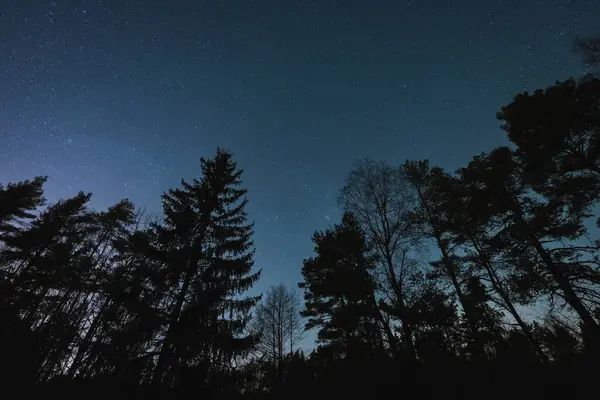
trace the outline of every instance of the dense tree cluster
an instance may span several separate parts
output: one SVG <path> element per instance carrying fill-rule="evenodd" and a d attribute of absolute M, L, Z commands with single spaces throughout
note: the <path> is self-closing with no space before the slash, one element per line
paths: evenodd
<path fill-rule="evenodd" d="M 3 377 L 9 383 L 25 388 L 43 385 L 50 387 L 66 382 L 113 382 L 132 388 L 143 385 L 153 388 L 154 392 L 179 388 L 228 392 L 235 387 L 228 382 L 233 379 L 234 367 L 253 350 L 257 337 L 247 332 L 250 311 L 260 298 L 244 296 L 244 292 L 258 280 L 261 271 L 253 272 L 252 225 L 246 222 L 246 191 L 240 187 L 241 175 L 229 153 L 219 150 L 214 159 L 201 159 L 201 179 L 187 182 L 163 195 L 163 216 L 159 219 L 143 218 L 128 200 L 121 201 L 104 212 L 88 210 L 89 194 L 82 193 L 38 211 L 44 202 L 42 188 L 44 177 L 0 188 L 0 232 L 2 243 L 0 251 L 1 289 L 0 293 Z"/>
<path fill-rule="evenodd" d="M 162 196 L 163 212 L 159 217 L 147 216 L 126 199 L 101 212 L 88 209 L 91 194 L 82 193 L 46 206 L 43 193 L 44 177 L 0 187 L 0 364 L 5 390 L 31 395 L 120 396 L 124 398 L 306 398 L 312 396 L 343 398 L 385 398 L 396 395 L 452 399 L 511 396 L 537 398 L 559 394 L 545 383 L 573 383 L 569 397 L 584 393 L 600 354 L 600 240 L 594 227 L 600 198 L 600 78 L 591 76 L 559 82 L 543 90 L 519 94 L 496 115 L 513 145 L 477 155 L 463 167 L 451 173 L 424 160 L 395 165 L 367 160 L 355 165 L 338 197 L 345 214 L 339 223 L 313 235 L 314 253 L 302 266 L 303 305 L 293 290 L 281 285 L 270 288 L 263 298 L 246 294 L 261 274 L 253 268 L 253 225 L 246 220 L 246 190 L 241 187 L 241 174 L 231 154 L 220 149 L 212 159 L 201 159 L 199 178 L 168 191 Z M 299 348 L 304 326 L 317 332 L 317 348 L 307 355 Z M 586 43 L 593 54 L 595 42 Z M 492 392 L 481 384 L 494 385 Z"/>

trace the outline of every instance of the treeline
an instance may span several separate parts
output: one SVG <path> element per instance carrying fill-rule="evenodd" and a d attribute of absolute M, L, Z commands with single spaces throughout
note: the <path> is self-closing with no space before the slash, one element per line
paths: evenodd
<path fill-rule="evenodd" d="M 491 397 L 545 398 L 594 396 L 594 374 L 600 353 L 600 241 L 593 227 L 600 198 L 600 79 L 591 75 L 558 83 L 544 90 L 519 94 L 496 115 L 513 145 L 475 156 L 466 166 L 450 173 L 425 161 L 408 161 L 399 167 L 366 159 L 354 167 L 340 192 L 339 203 L 345 212 L 341 222 L 313 235 L 315 254 L 302 264 L 303 302 L 293 290 L 282 285 L 270 288 L 263 298 L 246 294 L 261 275 L 253 266 L 253 226 L 246 218 L 246 191 L 232 154 L 220 149 L 212 159 L 201 159 L 199 177 L 162 194 L 163 214 L 147 216 L 126 199 L 101 212 L 89 209 L 90 194 L 83 193 L 47 206 L 43 194 L 44 177 L 0 187 L 0 375 L 7 398 L 39 395 L 132 398 L 302 398 L 311 397 L 360 398 L 407 397 L 453 399 Z M 307 354 L 298 348 L 305 327 L 317 331 L 317 349 Z M 587 41 L 588 61 L 593 62 L 597 42 Z"/>
<path fill-rule="evenodd" d="M 235 374 L 234 365 L 248 355 L 256 341 L 256 336 L 245 332 L 251 310 L 260 298 L 246 297 L 242 294 L 258 280 L 261 271 L 252 271 L 252 225 L 246 222 L 246 191 L 239 187 L 241 174 L 229 153 L 219 150 L 214 158 L 201 160 L 201 180 L 182 181 L 180 187 L 162 195 L 163 213 L 159 218 L 148 218 L 137 212 L 131 202 L 124 200 L 101 213 L 88 209 L 90 194 L 82 193 L 38 211 L 44 203 L 42 188 L 45 178 L 39 178 L 0 188 L 1 282 L 0 299 L 3 377 L 8 386 L 15 385 L 23 390 L 41 385 L 47 389 L 68 382 L 72 386 L 82 382 L 102 382 L 98 387 L 119 383 L 134 390 L 142 384 L 158 389 L 191 386 L 202 388 L 203 382 L 221 381 L 220 390 L 227 390 Z"/>

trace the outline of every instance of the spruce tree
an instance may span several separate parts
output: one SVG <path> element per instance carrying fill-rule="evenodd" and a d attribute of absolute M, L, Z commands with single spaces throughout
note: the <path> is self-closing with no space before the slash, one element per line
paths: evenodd
<path fill-rule="evenodd" d="M 203 380 L 208 381 L 212 375 L 226 372 L 233 358 L 246 354 L 254 344 L 255 338 L 244 334 L 250 310 L 260 298 L 242 296 L 259 279 L 260 271 L 252 273 L 253 261 L 253 225 L 246 222 L 246 189 L 240 188 L 242 171 L 238 170 L 231 154 L 218 148 L 215 158 L 209 159 L 201 158 L 201 179 L 195 179 L 190 183 L 182 180 L 180 188 L 170 190 L 163 195 L 164 223 L 155 225 L 157 243 L 155 255 L 164 263 L 166 283 L 171 287 L 171 299 L 165 316 L 166 322 L 160 341 L 160 350 L 153 375 L 153 383 L 161 382 L 167 387 L 191 374 L 195 375 L 194 384 L 202 384 Z"/>

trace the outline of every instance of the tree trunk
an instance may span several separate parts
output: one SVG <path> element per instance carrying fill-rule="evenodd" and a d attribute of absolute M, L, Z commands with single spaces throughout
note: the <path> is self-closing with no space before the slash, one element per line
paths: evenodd
<path fill-rule="evenodd" d="M 520 205 L 515 198 L 511 198 L 510 201 L 511 210 L 516 218 L 519 229 L 526 234 L 527 239 L 545 264 L 564 295 L 565 300 L 578 315 L 586 328 L 596 336 L 600 336 L 600 328 L 590 312 L 581 300 L 577 295 L 571 284 L 559 265 L 553 261 L 551 256 L 538 239 L 531 231 L 527 223 L 523 217 L 523 213 Z"/>
<path fill-rule="evenodd" d="M 109 300 L 110 299 L 106 298 L 88 330 L 86 334 L 78 348 L 77 352 L 73 361 L 69 369 L 67 374 L 70 376 L 74 376 L 77 371 L 85 353 L 89 348 L 91 344 L 91 341 L 98 327 L 103 315 L 104 311 L 109 304 Z"/>
<path fill-rule="evenodd" d="M 169 317 L 169 326 L 164 338 L 155 369 L 153 373 L 152 382 L 153 385 L 158 385 L 161 381 L 162 377 L 167 365 L 166 364 L 167 359 L 170 355 L 170 347 L 173 341 L 173 332 L 178 322 L 185 299 L 188 290 L 193 276 L 193 270 L 196 266 L 196 263 L 190 260 L 187 267 L 182 287 L 177 298 L 176 303 Z"/>
<path fill-rule="evenodd" d="M 478 242 L 474 237 L 469 237 L 475 249 L 478 253 L 492 285 L 492 287 L 501 298 L 507 310 L 511 314 L 530 343 L 542 361 L 547 362 L 548 360 L 539 343 L 534 337 L 530 328 L 521 317 L 517 311 L 502 284 L 500 279 L 492 266 L 488 255 L 481 247 Z"/>
<path fill-rule="evenodd" d="M 386 257 L 386 262 L 391 285 L 397 300 L 400 311 L 400 318 L 402 325 L 402 331 L 406 342 L 408 357 L 412 360 L 416 360 L 416 353 L 413 340 L 413 333 L 412 326 L 407 317 L 407 312 L 403 294 L 399 283 L 397 280 L 395 272 L 393 268 L 393 263 L 389 253 Z"/>
<path fill-rule="evenodd" d="M 429 205 L 420 187 L 417 187 L 417 194 L 427 217 L 427 222 L 433 231 L 432 235 L 436 242 L 436 243 L 442 254 L 442 262 L 454 288 L 468 324 L 475 338 L 476 338 L 478 331 L 477 327 L 475 323 L 473 314 L 467 304 L 466 299 L 454 270 L 454 266 L 451 260 L 447 246 L 443 243 L 442 234 L 438 228 L 439 224 L 436 223 Z M 481 348 L 480 351 L 485 352 Z M 479 349 L 479 344 L 476 345 Z"/>
<path fill-rule="evenodd" d="M 374 315 L 377 322 L 381 325 L 381 329 L 385 332 L 392 354 L 396 359 L 398 351 L 396 338 L 393 333 L 388 323 L 385 322 L 381 314 L 381 311 L 378 306 L 373 292 L 371 292 L 369 296 L 369 300 L 373 308 L 375 315 Z M 380 338 L 380 344 L 383 351 L 383 340 L 384 339 Z"/>
<path fill-rule="evenodd" d="M 470 306 L 469 306 L 457 276 L 454 270 L 454 266 L 450 258 L 447 247 L 443 243 L 440 236 L 436 235 L 436 240 L 442 253 L 442 261 L 449 276 L 462 308 L 470 330 L 472 334 L 475 347 L 477 349 L 478 355 L 487 358 L 487 354 L 484 348 L 477 338 L 479 330 L 476 324 L 476 319 L 473 314 Z"/>
<path fill-rule="evenodd" d="M 277 329 L 274 309 L 273 311 L 272 318 L 271 323 L 272 321 L 272 355 L 273 365 L 274 365 L 276 369 L 278 364 L 277 353 Z"/>

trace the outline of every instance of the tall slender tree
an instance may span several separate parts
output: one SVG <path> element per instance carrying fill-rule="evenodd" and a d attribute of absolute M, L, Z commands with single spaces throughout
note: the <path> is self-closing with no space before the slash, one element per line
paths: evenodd
<path fill-rule="evenodd" d="M 490 215 L 487 200 L 477 195 L 478 186 L 460 176 L 451 176 L 437 167 L 430 168 L 426 162 L 410 162 L 403 167 L 415 186 L 421 202 L 421 208 L 418 219 L 425 223 L 425 233 L 434 239 L 441 253 L 441 259 L 433 264 L 436 273 L 440 274 L 450 281 L 453 287 L 474 336 L 479 336 L 479 314 L 475 308 L 471 311 L 465 291 L 465 283 L 475 274 L 478 278 L 488 283 L 497 296 L 489 298 L 495 301 L 511 315 L 534 347 L 538 349 L 539 357 L 545 358 L 531 331 L 530 327 L 523 319 L 515 306 L 515 301 L 509 290 L 504 274 L 507 264 L 503 257 L 495 235 L 502 222 Z"/>
<path fill-rule="evenodd" d="M 478 324 L 476 312 L 471 307 L 472 302 L 469 302 L 465 290 L 464 283 L 468 277 L 463 258 L 457 253 L 464 245 L 464 240 L 459 236 L 453 235 L 451 227 L 461 212 L 460 186 L 456 185 L 450 176 L 438 167 L 431 168 L 426 160 L 418 162 L 408 162 L 401 168 L 407 179 L 413 186 L 419 201 L 419 207 L 415 209 L 413 218 L 419 229 L 420 234 L 433 240 L 441 255 L 440 259 L 431 262 L 432 269 L 431 274 L 439 278 L 443 278 L 449 281 L 462 309 L 465 321 L 472 337 L 478 336 Z M 479 349 L 479 355 L 484 353 L 483 349 Z M 483 344 L 475 340 L 474 345 Z"/>
<path fill-rule="evenodd" d="M 90 351 L 107 338 L 99 335 L 107 309 L 111 303 L 110 283 L 117 275 L 122 266 L 118 260 L 124 256 L 122 244 L 136 228 L 136 214 L 134 204 L 127 200 L 122 201 L 108 208 L 106 212 L 96 212 L 94 218 L 98 227 L 97 232 L 89 238 L 93 243 L 90 249 L 90 256 L 93 267 L 86 283 L 86 291 L 80 293 L 83 310 L 79 317 L 80 332 L 74 346 L 74 354 L 67 371 L 71 376 L 86 371 L 84 365 L 91 361 Z M 123 279 L 122 274 L 118 278 Z M 114 360 L 110 362 L 116 364 Z"/>
<path fill-rule="evenodd" d="M 340 190 L 339 202 L 344 210 L 353 214 L 363 230 L 370 245 L 376 254 L 383 279 L 378 286 L 386 291 L 387 303 L 382 303 L 383 309 L 400 322 L 404 345 L 409 358 L 415 359 L 414 341 L 410 317 L 410 278 L 416 271 L 416 264 L 410 256 L 420 247 L 420 238 L 415 233 L 411 218 L 416 199 L 412 190 L 401 171 L 382 162 L 365 160 L 356 165 L 347 178 L 344 187 Z M 385 329 L 392 352 L 397 353 L 398 349 L 396 337 L 391 333 L 392 328 L 388 325 Z"/>
<path fill-rule="evenodd" d="M 246 223 L 246 190 L 240 188 L 242 171 L 238 169 L 230 153 L 219 149 L 213 159 L 201 159 L 201 180 L 195 179 L 190 183 L 182 180 L 181 188 L 171 190 L 163 195 L 164 223 L 154 227 L 157 236 L 156 255 L 163 261 L 166 272 L 166 279 L 172 289 L 172 295 L 167 309 L 165 330 L 160 339 L 160 350 L 153 376 L 153 382 L 171 386 L 178 375 L 190 368 L 198 370 L 198 380 L 227 369 L 232 359 L 249 351 L 256 338 L 242 335 L 248 321 L 250 309 L 257 303 L 260 297 L 242 297 L 243 293 L 254 284 L 260 275 L 260 271 L 253 273 L 252 225 Z"/>

